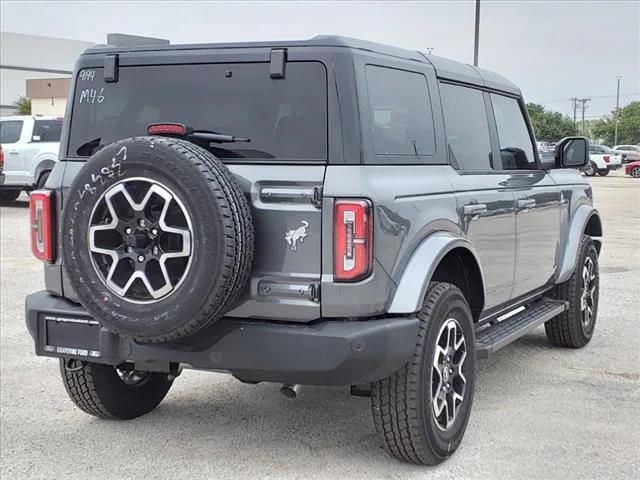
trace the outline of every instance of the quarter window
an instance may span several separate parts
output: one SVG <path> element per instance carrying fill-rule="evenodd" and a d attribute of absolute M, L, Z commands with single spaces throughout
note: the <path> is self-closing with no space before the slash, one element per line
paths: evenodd
<path fill-rule="evenodd" d="M 462 170 L 467 171 L 482 171 L 491 170 L 491 145 L 485 105 L 482 91 L 465 87 L 442 83 L 440 89 L 449 156 L 450 162 Z"/>
<path fill-rule="evenodd" d="M 6 121 L 0 122 L 0 143 L 4 144 L 7 143 L 15 143 L 19 141 L 23 125 L 23 121 L 19 120 L 13 121 Z"/>
<path fill-rule="evenodd" d="M 535 169 L 535 160 L 532 141 L 521 109 L 517 100 L 513 98 L 507 97 L 501 95 L 491 94 L 493 108 L 499 141 L 502 166 L 503 170 L 524 169 Z"/>
<path fill-rule="evenodd" d="M 366 73 L 370 112 L 370 119 L 375 153 L 379 155 L 406 155 L 410 156 L 431 155 L 435 152 L 435 138 L 431 103 L 426 77 L 418 73 L 377 66 L 367 65 Z"/>

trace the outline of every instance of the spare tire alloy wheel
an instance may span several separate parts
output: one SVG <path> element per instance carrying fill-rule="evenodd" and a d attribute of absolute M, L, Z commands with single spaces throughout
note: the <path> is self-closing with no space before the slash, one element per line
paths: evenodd
<path fill-rule="evenodd" d="M 98 151 L 85 164 L 66 195 L 62 223 L 61 252 L 68 277 L 87 312 L 109 330 L 141 342 L 166 342 L 184 339 L 221 318 L 235 305 L 248 284 L 254 257 L 254 230 L 249 203 L 230 171 L 209 151 L 183 140 L 158 137 L 136 137 L 119 141 Z"/>
<path fill-rule="evenodd" d="M 188 273 L 191 261 L 193 231 L 190 218 L 183 204 L 172 191 L 160 182 L 144 178 L 130 178 L 117 183 L 104 192 L 94 207 L 89 226 L 89 245 L 93 265 L 108 289 L 118 296 L 131 302 L 144 303 L 155 302 L 175 292 Z M 134 200 L 130 191 L 144 194 L 141 201 Z M 172 226 L 167 223 L 168 219 L 172 220 Z"/>

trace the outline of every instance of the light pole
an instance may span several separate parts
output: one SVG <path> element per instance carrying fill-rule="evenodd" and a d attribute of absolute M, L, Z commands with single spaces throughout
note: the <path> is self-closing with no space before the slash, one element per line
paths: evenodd
<path fill-rule="evenodd" d="M 474 66 L 478 66 L 479 44 L 479 35 L 480 13 L 480 0 L 476 0 L 475 7 L 475 27 L 474 50 Z"/>
<path fill-rule="evenodd" d="M 617 83 L 616 104 L 615 124 L 614 137 L 614 146 L 617 145 L 618 132 L 619 114 L 619 100 L 620 86 L 621 76 L 617 76 Z"/>

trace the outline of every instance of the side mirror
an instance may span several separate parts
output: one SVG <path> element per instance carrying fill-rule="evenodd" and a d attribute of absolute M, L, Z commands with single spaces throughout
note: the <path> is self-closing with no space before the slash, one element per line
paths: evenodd
<path fill-rule="evenodd" d="M 589 162 L 589 140 L 585 137 L 565 137 L 555 146 L 554 154 L 557 168 L 572 168 L 579 169 L 587 166 Z"/>

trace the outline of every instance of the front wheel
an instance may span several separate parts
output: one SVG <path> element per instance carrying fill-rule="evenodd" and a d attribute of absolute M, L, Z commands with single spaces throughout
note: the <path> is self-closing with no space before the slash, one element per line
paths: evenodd
<path fill-rule="evenodd" d="M 575 269 L 568 281 L 556 286 L 555 291 L 555 298 L 569 302 L 568 310 L 544 324 L 547 337 L 551 344 L 562 347 L 573 348 L 580 348 L 589 343 L 593 335 L 597 316 L 599 293 L 599 282 L 598 253 L 594 242 L 591 237 L 583 234 L 579 247 L 578 261 Z"/>
<path fill-rule="evenodd" d="M 60 366 L 62 378 L 66 391 L 75 405 L 86 413 L 101 418 L 124 420 L 132 419 L 143 415 L 153 410 L 165 397 L 172 384 L 165 373 L 136 371 L 125 366 L 117 367 L 74 360 L 60 359 Z"/>
<path fill-rule="evenodd" d="M 473 399 L 475 380 L 475 340 L 472 315 L 468 303 L 461 291 L 454 285 L 442 282 L 431 282 L 422 309 L 418 315 L 420 321 L 415 352 L 404 367 L 391 376 L 372 385 L 371 402 L 375 427 L 386 451 L 397 459 L 416 464 L 436 465 L 454 453 L 462 440 L 469 418 Z"/>

